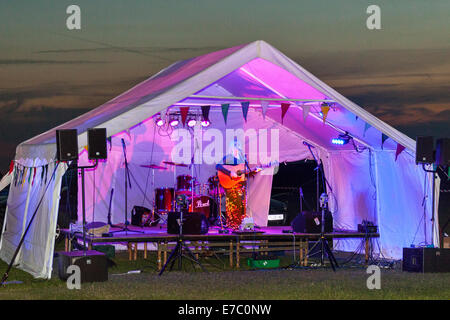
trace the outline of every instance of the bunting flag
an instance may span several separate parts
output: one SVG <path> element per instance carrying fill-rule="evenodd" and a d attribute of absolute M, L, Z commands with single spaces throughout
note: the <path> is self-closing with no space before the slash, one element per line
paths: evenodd
<path fill-rule="evenodd" d="M 303 119 L 305 122 L 307 117 L 308 117 L 310 110 L 311 106 L 309 105 L 303 105 Z"/>
<path fill-rule="evenodd" d="M 37 169 L 35 166 L 33 169 L 33 174 L 31 186 L 32 185 L 33 187 L 34 183 L 36 174 L 37 170 Z"/>
<path fill-rule="evenodd" d="M 269 103 L 268 101 L 261 101 L 261 106 L 263 118 L 265 121 L 265 118 L 267 110 Z"/>
<path fill-rule="evenodd" d="M 10 175 L 13 171 L 14 167 L 14 160 L 11 160 L 9 169 L 9 173 Z"/>
<path fill-rule="evenodd" d="M 365 124 L 364 130 L 363 137 L 365 137 L 366 131 L 372 126 L 370 124 L 366 123 Z"/>
<path fill-rule="evenodd" d="M 184 127 L 187 119 L 187 116 L 189 111 L 189 107 L 188 106 L 186 107 L 180 107 L 181 119 L 183 125 Z"/>
<path fill-rule="evenodd" d="M 250 103 L 251 102 L 243 102 L 241 103 L 242 107 L 243 115 L 246 122 L 247 122 L 247 116 Z"/>
<path fill-rule="evenodd" d="M 284 117 L 290 106 L 290 103 L 281 103 L 281 123 L 283 123 L 283 121 Z"/>
<path fill-rule="evenodd" d="M 223 104 L 221 105 L 222 111 L 222 112 L 225 124 L 227 124 L 227 118 L 229 107 L 231 105 L 227 104 Z"/>
<path fill-rule="evenodd" d="M 384 141 L 385 142 L 389 137 L 388 136 L 382 133 L 382 141 L 381 146 L 383 150 Z"/>
<path fill-rule="evenodd" d="M 209 117 L 210 107 L 209 105 L 204 105 L 206 106 L 201 106 L 202 114 L 204 122 L 205 121 L 209 121 Z"/>
<path fill-rule="evenodd" d="M 405 147 L 399 144 L 397 144 L 396 152 L 395 157 L 395 161 L 397 161 L 398 156 L 401 152 L 405 150 Z"/>
<path fill-rule="evenodd" d="M 329 111 L 330 110 L 330 106 L 324 103 L 324 104 L 321 105 L 321 109 L 323 120 L 324 125 Z"/>

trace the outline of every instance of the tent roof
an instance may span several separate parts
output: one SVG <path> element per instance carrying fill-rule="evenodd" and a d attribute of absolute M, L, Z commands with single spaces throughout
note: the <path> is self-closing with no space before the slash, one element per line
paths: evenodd
<path fill-rule="evenodd" d="M 416 150 L 414 140 L 382 121 L 340 94 L 266 42 L 260 40 L 254 42 L 210 53 L 175 63 L 117 97 L 106 103 L 66 123 L 21 143 L 16 149 L 16 159 L 25 159 L 38 158 L 50 160 L 55 156 L 55 130 L 76 128 L 79 133 L 79 143 L 80 149 L 87 144 L 86 132 L 88 128 L 99 127 L 106 127 L 109 136 L 128 129 L 134 126 L 169 107 L 175 108 L 179 105 L 219 105 L 223 103 L 239 104 L 243 99 L 232 100 L 237 97 L 244 97 L 260 105 L 257 98 L 276 99 L 270 104 L 278 105 L 286 99 L 291 99 L 292 103 L 298 102 L 299 106 L 291 107 L 284 121 L 285 125 L 296 131 L 302 131 L 306 138 L 308 134 L 320 145 L 329 149 L 334 148 L 328 141 L 339 132 L 347 131 L 358 141 L 377 149 L 381 149 L 381 132 L 391 139 L 384 144 L 384 149 L 395 149 L 397 142 L 412 151 Z M 327 118 L 327 126 L 322 125 L 319 102 L 312 104 L 307 122 L 303 122 L 302 107 L 300 99 L 313 100 L 330 100 L 334 102 Z M 279 111 L 269 106 L 268 115 L 276 119 L 280 118 Z M 372 129 L 366 130 L 368 124 Z"/>

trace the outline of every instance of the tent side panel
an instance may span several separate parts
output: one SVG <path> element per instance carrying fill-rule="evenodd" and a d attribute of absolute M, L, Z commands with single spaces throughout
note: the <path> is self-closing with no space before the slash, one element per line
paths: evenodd
<path fill-rule="evenodd" d="M 32 172 L 31 177 L 24 179 L 23 184 L 11 185 L 11 193 L 8 200 L 8 214 L 5 220 L 5 231 L 2 236 L 2 244 L 0 250 L 0 256 L 5 262 L 9 263 L 20 241 L 21 237 L 32 217 L 41 199 L 43 200 L 39 208 L 27 234 L 19 254 L 16 259 L 17 267 L 31 274 L 37 278 L 50 278 L 53 259 L 53 249 L 56 230 L 56 224 L 59 206 L 59 201 L 60 189 L 62 177 L 66 169 L 64 165 L 59 165 L 53 177 L 52 174 L 55 169 L 55 163 L 51 163 L 46 171 L 41 175 L 41 171 L 45 167 L 29 168 Z M 25 191 L 25 184 L 29 192 Z M 48 187 L 46 192 L 47 183 Z"/>
<path fill-rule="evenodd" d="M 427 174 L 423 171 L 422 167 L 415 164 L 415 159 L 407 153 L 403 153 L 399 155 L 396 162 L 394 151 L 382 151 L 376 152 L 377 162 L 378 186 L 379 203 L 378 212 L 378 220 L 380 236 L 380 244 L 383 255 L 388 258 L 402 259 L 402 247 L 409 247 L 413 244 L 416 245 L 432 244 L 431 205 L 431 186 Z"/>
<path fill-rule="evenodd" d="M 334 229 L 357 230 L 357 225 L 366 220 L 377 223 L 376 208 L 376 189 L 374 159 L 372 152 L 367 149 L 360 153 L 353 151 L 331 152 L 329 161 L 330 165 L 330 173 L 329 180 L 333 189 L 332 196 L 330 196 L 330 206 L 333 212 L 334 225 Z M 361 243 L 361 239 L 355 240 L 336 240 L 335 245 L 336 249 L 346 251 L 354 251 L 360 247 Z"/>

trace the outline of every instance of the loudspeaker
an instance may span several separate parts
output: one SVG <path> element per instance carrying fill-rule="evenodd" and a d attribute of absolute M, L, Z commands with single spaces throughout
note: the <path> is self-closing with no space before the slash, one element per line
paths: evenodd
<path fill-rule="evenodd" d="M 442 272 L 450 272 L 450 249 L 430 248 L 403 248 L 403 254 L 402 269 L 403 271 L 414 272 L 428 273 L 429 272 L 433 273 Z"/>
<path fill-rule="evenodd" d="M 105 254 L 94 250 L 88 250 L 85 255 L 83 251 L 63 252 L 59 252 L 58 274 L 61 280 L 66 281 L 72 273 L 67 273 L 67 268 L 72 265 L 77 265 L 80 269 L 80 279 L 81 283 L 86 282 L 102 282 L 108 280 L 107 262 L 107 258 Z"/>
<path fill-rule="evenodd" d="M 106 140 L 107 142 L 106 128 L 92 128 L 87 130 L 88 142 L 88 159 L 107 159 L 107 147 Z"/>
<path fill-rule="evenodd" d="M 181 234 L 205 234 L 208 232 L 209 228 L 208 220 L 204 214 L 197 212 L 183 212 L 183 225 L 182 229 L 183 233 Z M 180 212 L 168 212 L 167 229 L 167 233 L 172 234 L 179 234 L 179 228 Z"/>
<path fill-rule="evenodd" d="M 436 164 L 441 166 L 445 166 L 450 165 L 450 138 L 440 138 L 442 139 L 437 139 L 436 144 Z"/>
<path fill-rule="evenodd" d="M 156 226 L 158 223 L 159 215 L 155 212 L 154 217 L 151 210 L 145 207 L 141 206 L 134 206 L 132 210 L 131 217 L 131 224 L 135 226 L 143 227 Z"/>
<path fill-rule="evenodd" d="M 416 138 L 416 164 L 420 163 L 429 164 L 434 163 L 434 152 L 433 137 L 429 136 L 420 136 Z"/>
<path fill-rule="evenodd" d="M 321 212 L 305 211 L 297 215 L 291 223 L 292 228 L 294 232 L 303 233 L 321 233 L 321 220 L 322 216 Z M 324 232 L 329 233 L 333 231 L 333 219 L 332 215 L 330 211 L 326 210 L 325 213 L 325 225 Z"/>
<path fill-rule="evenodd" d="M 66 129 L 64 130 L 56 130 L 56 136 L 57 158 L 58 161 L 70 161 L 78 159 L 78 146 L 77 129 Z"/>

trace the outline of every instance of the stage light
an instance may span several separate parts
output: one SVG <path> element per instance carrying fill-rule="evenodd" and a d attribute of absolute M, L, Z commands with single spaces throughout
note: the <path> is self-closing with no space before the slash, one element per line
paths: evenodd
<path fill-rule="evenodd" d="M 348 142 L 353 138 L 346 133 L 345 134 L 341 134 L 337 137 L 339 138 L 334 138 L 331 140 L 332 144 L 339 145 L 344 145 L 348 143 Z"/>
<path fill-rule="evenodd" d="M 187 123 L 188 127 L 192 127 L 191 128 L 195 126 L 196 124 L 196 120 L 194 119 L 189 119 Z"/>
<path fill-rule="evenodd" d="M 210 125 L 210 121 L 206 120 L 205 120 L 201 122 L 201 125 L 204 127 L 208 127 Z"/>
<path fill-rule="evenodd" d="M 175 127 L 179 124 L 179 120 L 177 119 L 173 119 L 170 121 L 170 125 L 173 127 Z"/>
<path fill-rule="evenodd" d="M 160 127 L 164 125 L 164 120 L 163 120 L 160 118 L 158 118 L 156 122 L 156 124 L 159 128 Z"/>
<path fill-rule="evenodd" d="M 343 145 L 345 144 L 343 139 L 335 138 L 332 139 L 332 144 L 339 145 Z"/>

